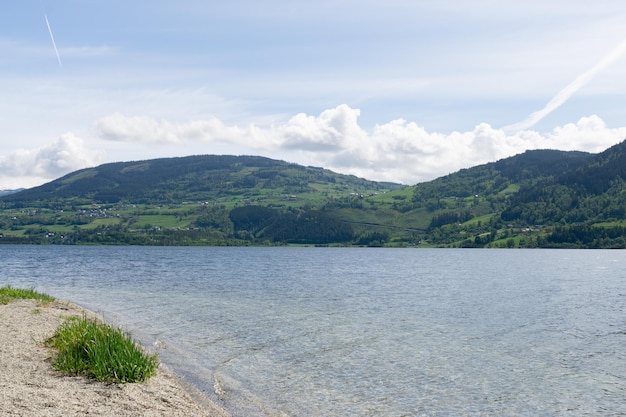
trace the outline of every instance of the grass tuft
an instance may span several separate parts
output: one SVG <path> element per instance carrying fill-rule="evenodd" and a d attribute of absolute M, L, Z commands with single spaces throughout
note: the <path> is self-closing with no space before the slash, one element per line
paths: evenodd
<path fill-rule="evenodd" d="M 23 289 L 12 287 L 11 285 L 7 285 L 0 288 L 0 304 L 7 304 L 13 300 L 24 299 L 32 299 L 37 300 L 41 302 L 47 303 L 55 301 L 55 298 L 49 295 L 35 291 L 32 287 L 28 289 Z"/>
<path fill-rule="evenodd" d="M 56 370 L 71 375 L 85 375 L 102 382 L 119 383 L 127 383 L 144 381 L 154 374 L 158 365 L 158 358 L 156 354 L 152 355 L 145 352 L 134 342 L 128 334 L 105 323 L 97 322 L 84 317 L 69 319 L 60 326 L 52 337 L 47 341 L 47 345 L 58 349 L 58 354 L 54 360 L 53 365 Z"/>

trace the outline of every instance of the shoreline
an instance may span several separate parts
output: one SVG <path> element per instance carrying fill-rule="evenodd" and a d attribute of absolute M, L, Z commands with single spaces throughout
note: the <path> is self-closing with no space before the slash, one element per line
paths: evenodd
<path fill-rule="evenodd" d="M 175 374 L 164 365 L 160 364 L 155 375 L 145 382 L 119 385 L 100 383 L 83 376 L 65 376 L 54 370 L 50 362 L 55 349 L 43 347 L 43 342 L 52 335 L 59 325 L 68 317 L 79 316 L 98 317 L 94 313 L 70 302 L 58 301 L 43 304 L 35 300 L 16 300 L 0 307 L 0 335 L 0 366 L 3 371 L 0 375 L 0 408 L 5 416 L 77 416 L 90 415 L 143 416 L 175 416 L 232 417 L 228 413 L 192 385 Z"/>

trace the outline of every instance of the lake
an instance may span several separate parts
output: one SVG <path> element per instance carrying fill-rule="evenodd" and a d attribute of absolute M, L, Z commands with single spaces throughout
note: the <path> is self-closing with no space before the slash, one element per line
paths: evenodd
<path fill-rule="evenodd" d="M 231 411 L 236 416 L 556 416 L 626 415 L 626 259 L 624 251 L 311 248 L 12 246 L 0 246 L 0 283 L 40 290 L 87 307 L 125 329 L 156 352 L 167 365 Z"/>

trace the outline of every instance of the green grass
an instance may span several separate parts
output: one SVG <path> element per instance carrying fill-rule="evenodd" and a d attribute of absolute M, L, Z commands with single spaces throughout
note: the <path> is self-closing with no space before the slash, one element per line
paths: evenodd
<path fill-rule="evenodd" d="M 391 204 L 395 202 L 411 201 L 413 197 L 413 188 L 409 187 L 398 189 L 381 193 L 371 198 L 372 200 L 380 203 L 384 203 Z"/>
<path fill-rule="evenodd" d="M 510 184 L 507 188 L 499 192 L 498 194 L 510 194 L 518 192 L 520 188 L 520 185 L 518 184 Z"/>
<path fill-rule="evenodd" d="M 95 229 L 100 226 L 112 226 L 120 224 L 121 222 L 119 218 L 104 218 L 102 219 L 95 219 L 89 223 L 84 225 L 78 226 L 82 229 L 89 230 Z M 71 231 L 71 228 L 67 228 L 70 229 Z"/>
<path fill-rule="evenodd" d="M 58 353 L 53 363 L 54 368 L 61 372 L 73 375 L 83 374 L 92 377 L 98 381 L 116 383 L 139 382 L 144 381 L 154 374 L 159 363 L 157 355 L 147 354 L 131 338 L 128 334 L 107 324 L 90 320 L 85 317 L 79 318 L 74 317 L 69 319 L 60 326 L 52 337 L 46 341 L 46 345 L 58 349 Z M 7 285 L 0 288 L 0 304 L 7 304 L 12 301 L 23 299 L 32 299 L 47 303 L 55 301 L 54 297 L 36 291 L 32 288 L 22 289 Z M 34 309 L 32 314 L 41 314 L 41 309 Z"/>
<path fill-rule="evenodd" d="M 143 351 L 131 338 L 128 334 L 105 323 L 98 322 L 83 317 L 69 319 L 60 326 L 52 337 L 47 341 L 47 345 L 58 349 L 58 353 L 53 362 L 54 368 L 63 373 L 71 375 L 85 375 L 102 382 L 113 383 L 127 383 L 144 381 L 154 374 L 158 365 L 158 358 L 156 354 L 149 354 Z"/>
<path fill-rule="evenodd" d="M 496 216 L 496 214 L 492 213 L 488 214 L 486 214 L 481 216 L 475 217 L 467 221 L 462 224 L 464 226 L 475 226 L 479 221 L 483 224 L 489 224 L 490 219 Z"/>
<path fill-rule="evenodd" d="M 41 302 L 51 302 L 56 301 L 54 297 L 35 291 L 34 288 L 24 289 L 15 288 L 9 285 L 5 285 L 7 286 L 0 287 L 0 304 L 8 304 L 11 300 L 26 299 L 32 299 L 37 300 Z"/>
<path fill-rule="evenodd" d="M 136 228 L 142 227 L 149 226 L 169 228 L 182 227 L 186 227 L 190 225 L 191 221 L 187 218 L 182 219 L 178 216 L 171 215 L 165 214 L 155 214 L 151 215 L 141 215 L 137 216 L 137 222 L 132 225 Z"/>

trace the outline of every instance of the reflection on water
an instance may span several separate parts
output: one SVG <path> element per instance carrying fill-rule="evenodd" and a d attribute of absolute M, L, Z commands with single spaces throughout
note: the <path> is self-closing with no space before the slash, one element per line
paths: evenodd
<path fill-rule="evenodd" d="M 393 416 L 504 415 L 529 416 L 626 414 L 626 371 L 623 348 L 626 338 L 625 300 L 626 294 L 626 266 L 619 251 L 529 251 L 385 249 L 64 247 L 0 246 L 3 261 L 0 282 L 34 287 L 101 312 L 109 320 L 121 325 L 159 352 L 163 361 L 226 405 L 237 416 Z"/>

